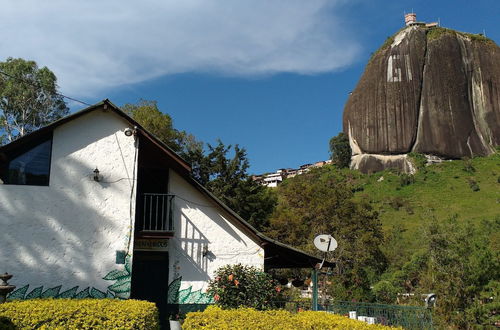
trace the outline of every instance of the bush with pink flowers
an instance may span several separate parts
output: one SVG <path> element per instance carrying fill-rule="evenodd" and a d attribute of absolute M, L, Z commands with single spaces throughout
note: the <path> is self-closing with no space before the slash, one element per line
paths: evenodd
<path fill-rule="evenodd" d="M 214 279 L 209 282 L 208 293 L 212 295 L 217 305 L 225 309 L 243 307 L 247 307 L 254 308 L 258 310 L 264 310 L 272 308 L 274 302 L 279 300 L 281 290 L 278 283 L 270 275 L 255 267 L 241 265 L 241 263 L 236 265 L 227 265 L 220 268 L 216 271 Z"/>

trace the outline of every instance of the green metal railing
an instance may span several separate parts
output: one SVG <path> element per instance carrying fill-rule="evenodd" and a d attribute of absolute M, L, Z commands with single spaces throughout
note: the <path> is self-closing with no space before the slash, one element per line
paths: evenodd
<path fill-rule="evenodd" d="M 361 316 L 376 317 L 376 324 L 380 324 L 394 326 L 401 326 L 406 329 L 429 329 L 433 328 L 432 323 L 432 314 L 430 310 L 424 307 L 414 306 L 392 305 L 352 302 L 344 302 L 340 301 L 327 305 L 323 305 L 324 310 L 332 312 L 336 314 L 341 314 L 348 315 L 350 311 L 356 311 L 357 316 Z"/>
<path fill-rule="evenodd" d="M 376 324 L 402 327 L 406 329 L 433 329 L 432 318 L 432 314 L 430 310 L 424 307 L 415 306 L 391 305 L 356 302 L 336 301 L 332 301 L 324 304 L 318 304 L 318 310 L 348 316 L 350 312 L 356 312 L 356 317 L 362 316 L 374 318 Z M 278 304 L 279 308 L 290 311 L 311 310 L 311 304 L 306 301 L 289 301 Z"/>

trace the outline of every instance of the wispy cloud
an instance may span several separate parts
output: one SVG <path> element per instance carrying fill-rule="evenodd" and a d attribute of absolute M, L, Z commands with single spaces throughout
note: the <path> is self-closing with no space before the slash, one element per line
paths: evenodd
<path fill-rule="evenodd" d="M 337 9 L 349 2 L 342 0 L 190 0 L 136 1 L 100 0 L 75 1 L 57 0 L 49 1 L 25 0 L 4 2 L 0 11 L 0 61 L 10 56 L 36 60 L 40 65 L 47 66 L 57 74 L 63 92 L 78 96 L 90 96 L 95 91 L 143 81 L 165 75 L 188 72 L 212 72 L 230 75 L 261 75 L 283 72 L 311 74 L 335 70 L 351 64 L 360 48 L 349 32 L 346 22 L 336 15 Z"/>

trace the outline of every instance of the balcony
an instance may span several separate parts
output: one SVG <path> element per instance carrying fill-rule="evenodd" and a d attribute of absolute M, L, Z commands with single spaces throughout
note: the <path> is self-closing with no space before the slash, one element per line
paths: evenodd
<path fill-rule="evenodd" d="M 173 213 L 174 195 L 167 194 L 145 193 L 140 196 L 138 206 L 138 216 L 136 220 L 136 233 L 138 237 L 145 238 L 172 237 L 174 232 Z"/>

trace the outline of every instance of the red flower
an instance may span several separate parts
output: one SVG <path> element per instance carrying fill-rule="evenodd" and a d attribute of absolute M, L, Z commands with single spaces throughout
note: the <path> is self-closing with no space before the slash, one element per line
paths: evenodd
<path fill-rule="evenodd" d="M 220 298 L 221 297 L 217 294 L 215 294 L 214 297 L 215 301 L 218 301 Z"/>
<path fill-rule="evenodd" d="M 234 280 L 234 284 L 235 284 L 237 288 L 239 284 L 239 281 L 238 280 Z"/>
<path fill-rule="evenodd" d="M 231 281 L 232 281 L 234 276 L 232 275 L 234 274 L 230 274 L 228 277 L 228 280 Z"/>
<path fill-rule="evenodd" d="M 275 289 L 278 293 L 282 290 L 281 289 L 280 287 L 276 287 Z"/>

